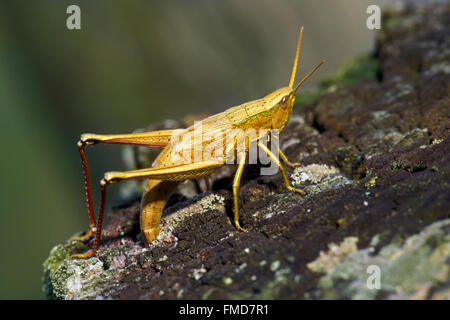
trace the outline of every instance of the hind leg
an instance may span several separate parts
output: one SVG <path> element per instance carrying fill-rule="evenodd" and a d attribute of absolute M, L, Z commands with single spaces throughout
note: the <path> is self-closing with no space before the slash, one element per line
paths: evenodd
<path fill-rule="evenodd" d="M 96 231 L 94 211 L 93 207 L 92 196 L 90 181 L 90 174 L 87 160 L 84 149 L 85 147 L 101 143 L 112 144 L 121 144 L 136 145 L 155 148 L 165 148 L 170 142 L 171 138 L 184 132 L 184 129 L 177 129 L 175 130 L 169 130 L 149 132 L 140 133 L 107 135 L 89 134 L 83 134 L 77 144 L 81 159 L 83 168 L 85 189 L 86 201 L 88 212 L 90 227 L 88 232 L 82 237 L 73 238 L 70 240 L 86 242 L 93 236 Z"/>
<path fill-rule="evenodd" d="M 162 180 L 165 182 L 180 182 L 189 179 L 194 179 L 211 173 L 211 172 L 224 165 L 224 162 L 212 161 L 205 161 L 205 162 L 189 164 L 158 168 L 153 168 L 122 172 L 106 172 L 100 183 L 101 199 L 96 229 L 96 233 L 94 249 L 89 251 L 84 254 L 74 255 L 70 258 L 79 258 L 84 259 L 89 257 L 96 252 L 99 248 L 106 198 L 106 186 L 115 183 L 125 180 L 142 180 L 149 179 Z M 150 220 L 149 224 L 151 225 L 149 234 L 150 238 L 157 236 L 157 231 L 159 234 L 159 229 L 155 229 L 156 221 L 159 226 L 160 216 L 156 215 L 162 213 L 162 208 L 160 213 L 154 211 L 148 216 Z M 161 196 L 166 196 L 167 190 L 162 189 L 160 193 L 154 193 Z M 146 193 L 151 194 L 149 189 Z M 159 209 L 160 205 L 154 208 Z M 144 220 L 144 224 L 148 223 Z"/>

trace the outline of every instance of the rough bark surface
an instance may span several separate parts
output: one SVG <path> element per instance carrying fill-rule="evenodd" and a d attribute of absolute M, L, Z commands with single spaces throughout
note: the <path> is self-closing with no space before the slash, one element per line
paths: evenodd
<path fill-rule="evenodd" d="M 450 298 L 450 208 L 450 95 L 450 9 L 447 3 L 423 6 L 411 5 L 384 13 L 382 28 L 377 37 L 377 49 L 372 56 L 358 59 L 346 66 L 335 78 L 326 80 L 310 102 L 297 105 L 289 123 L 282 135 L 281 146 L 290 160 L 301 162 L 304 167 L 288 171 L 292 184 L 309 192 L 305 197 L 286 191 L 280 175 L 260 176 L 258 166 L 248 166 L 239 191 L 241 223 L 250 232 L 244 233 L 236 230 L 232 223 L 232 169 L 224 169 L 214 175 L 212 190 L 193 196 L 195 189 L 192 183 L 183 184 L 166 206 L 160 239 L 147 248 L 141 244 L 139 226 L 139 201 L 131 202 L 113 210 L 107 222 L 99 255 L 85 261 L 67 259 L 70 254 L 85 251 L 92 243 L 86 245 L 69 241 L 54 248 L 44 266 L 45 290 L 50 299 L 206 299 L 259 298 L 265 299 Z M 369 265 L 379 266 L 381 274 L 381 290 L 371 289 L 367 286 Z"/>

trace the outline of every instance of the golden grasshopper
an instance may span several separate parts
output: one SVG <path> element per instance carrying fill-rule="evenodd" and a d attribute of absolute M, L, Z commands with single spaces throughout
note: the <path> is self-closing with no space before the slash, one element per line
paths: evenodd
<path fill-rule="evenodd" d="M 86 253 L 72 256 L 72 258 L 88 258 L 97 251 L 100 245 L 100 238 L 106 198 L 106 186 L 123 180 L 140 179 L 148 179 L 141 204 L 140 226 L 144 241 L 150 243 L 155 240 L 160 231 L 159 227 L 163 208 L 177 185 L 184 180 L 205 177 L 220 167 L 237 159 L 239 164 L 233 181 L 234 223 L 238 230 L 245 231 L 239 223 L 237 194 L 250 144 L 256 143 L 279 168 L 288 190 L 305 195 L 304 191 L 292 187 L 278 158 L 263 142 L 270 139 L 270 132 L 274 130 L 280 131 L 285 127 L 293 108 L 296 92 L 302 83 L 316 71 L 324 61 L 321 62 L 293 88 L 303 33 L 303 26 L 300 31 L 295 58 L 289 85 L 275 91 L 260 99 L 242 104 L 202 120 L 200 134 L 194 125 L 186 129 L 167 130 L 141 133 L 110 135 L 83 134 L 78 144 L 84 172 L 86 197 L 90 224 L 90 230 L 81 238 L 74 238 L 73 240 L 87 241 L 96 233 L 94 248 Z M 94 216 L 89 173 L 84 148 L 98 143 L 127 144 L 163 149 L 153 163 L 152 168 L 123 172 L 106 172 L 100 183 L 101 199 L 97 223 Z M 195 148 L 202 150 L 219 150 L 222 152 L 203 152 L 200 161 L 195 161 Z M 301 164 L 291 164 L 279 148 L 278 155 L 285 164 L 295 167 Z M 258 133 L 250 137 L 244 133 L 250 129 Z M 197 145 L 194 141 L 202 141 Z"/>

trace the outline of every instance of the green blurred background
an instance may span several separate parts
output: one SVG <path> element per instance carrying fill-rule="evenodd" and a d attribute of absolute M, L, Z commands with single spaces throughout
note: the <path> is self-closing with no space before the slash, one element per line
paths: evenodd
<path fill-rule="evenodd" d="M 334 73 L 343 61 L 372 49 L 375 32 L 366 28 L 367 6 L 371 4 L 383 5 L 389 1 L 373 0 L 276 0 L 253 0 L 125 1 L 51 1 L 0 0 L 0 128 L 1 132 L 0 239 L 1 246 L 0 299 L 44 299 L 41 288 L 42 264 L 53 246 L 65 240 L 75 233 L 88 227 L 84 196 L 82 173 L 76 143 L 81 133 L 126 133 L 166 118 L 179 119 L 188 114 L 204 112 L 215 113 L 237 104 L 260 97 L 288 83 L 300 25 L 305 26 L 301 57 L 300 76 L 310 71 L 322 58 L 327 62 L 303 88 L 312 88 L 321 77 Z M 89 150 L 88 155 L 95 187 L 105 170 L 124 170 L 120 146 L 99 146 Z M 81 7 L 81 30 L 66 29 L 66 9 L 72 3 Z M 110 206 L 117 188 L 112 187 L 108 202 Z M 96 190 L 94 201 L 99 198 Z"/>

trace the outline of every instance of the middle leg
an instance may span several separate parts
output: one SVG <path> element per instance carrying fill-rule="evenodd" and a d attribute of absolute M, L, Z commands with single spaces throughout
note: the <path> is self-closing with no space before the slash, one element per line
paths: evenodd
<path fill-rule="evenodd" d="M 263 143 L 259 142 L 258 141 L 258 146 L 263 149 L 270 158 L 276 163 L 280 170 L 286 187 L 289 191 L 296 192 L 302 195 L 302 196 L 306 195 L 306 192 L 300 189 L 297 189 L 291 186 L 284 170 L 280 162 L 277 158 Z"/>
<path fill-rule="evenodd" d="M 234 212 L 234 223 L 237 229 L 246 232 L 248 231 L 246 230 L 240 226 L 239 222 L 238 205 L 238 198 L 237 193 L 239 188 L 242 175 L 245 164 L 246 156 L 246 152 L 242 152 L 238 155 L 239 163 L 233 182 L 233 187 L 232 185 L 233 190 Z"/>
<path fill-rule="evenodd" d="M 288 166 L 292 168 L 294 168 L 302 166 L 301 164 L 297 162 L 293 163 L 289 161 L 285 154 L 282 152 L 280 148 L 278 149 L 281 160 Z"/>

